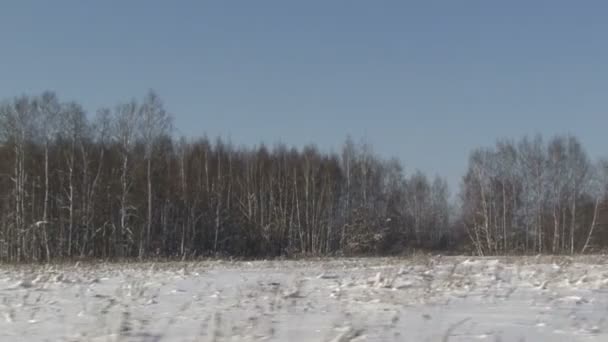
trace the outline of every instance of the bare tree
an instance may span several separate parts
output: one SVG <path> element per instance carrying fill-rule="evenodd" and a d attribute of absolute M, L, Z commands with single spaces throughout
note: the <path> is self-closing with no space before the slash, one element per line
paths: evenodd
<path fill-rule="evenodd" d="M 581 253 L 585 253 L 587 251 L 591 244 L 595 230 L 598 224 L 598 219 L 600 212 L 600 204 L 608 198 L 608 161 L 604 160 L 598 162 L 593 168 L 591 172 L 592 176 L 587 184 L 587 191 L 593 200 L 593 210 L 592 219 L 584 245 L 581 249 Z"/>
<path fill-rule="evenodd" d="M 68 212 L 67 247 L 66 252 L 67 256 L 72 256 L 73 250 L 74 230 L 76 222 L 76 183 L 75 179 L 76 173 L 76 169 L 77 147 L 81 144 L 83 135 L 87 124 L 84 110 L 77 103 L 66 103 L 61 113 L 62 129 L 61 134 L 67 145 L 64 154 L 67 177 L 67 187 L 65 194 L 67 203 L 66 208 Z"/>
<path fill-rule="evenodd" d="M 145 245 L 140 246 L 140 256 L 143 256 L 143 252 L 149 248 L 151 235 L 153 210 L 153 201 L 152 166 L 153 154 L 155 146 L 161 137 L 169 133 L 171 126 L 171 117 L 166 111 L 160 97 L 153 91 L 149 91 L 139 109 L 140 116 L 139 123 L 139 133 L 144 144 L 144 157 L 146 161 L 147 193 L 147 212 Z"/>
<path fill-rule="evenodd" d="M 51 92 L 44 92 L 37 103 L 41 118 L 40 120 L 44 147 L 44 199 L 42 220 L 39 222 L 38 226 L 42 231 L 47 262 L 51 259 L 48 233 L 49 219 L 50 174 L 49 173 L 49 148 L 59 131 L 60 127 L 59 120 L 59 116 L 61 112 L 61 106 L 55 94 Z"/>
<path fill-rule="evenodd" d="M 130 222 L 131 215 L 135 208 L 131 205 L 129 197 L 132 185 L 132 180 L 130 174 L 132 167 L 131 155 L 135 146 L 140 117 L 138 104 L 134 101 L 119 105 L 115 108 L 113 122 L 113 136 L 119 147 L 122 164 L 120 175 L 120 187 L 121 189 L 119 199 L 120 204 L 119 225 L 120 230 L 118 238 L 115 237 L 115 244 L 119 251 L 118 256 L 125 256 L 126 250 L 126 243 L 125 238 L 128 238 L 132 243 L 134 234 Z"/>
<path fill-rule="evenodd" d="M 14 185 L 13 196 L 13 206 L 14 210 L 12 214 L 13 222 L 11 229 L 7 234 L 7 238 L 13 243 L 9 245 L 8 254 L 12 260 L 20 261 L 26 256 L 27 243 L 25 236 L 30 227 L 26 214 L 27 177 L 26 162 L 27 145 L 32 139 L 36 131 L 34 126 L 37 114 L 35 102 L 29 97 L 24 96 L 13 99 L 14 100 L 3 105 L 0 109 L 0 119 L 3 139 L 7 144 L 12 145 L 14 159 L 12 180 Z"/>

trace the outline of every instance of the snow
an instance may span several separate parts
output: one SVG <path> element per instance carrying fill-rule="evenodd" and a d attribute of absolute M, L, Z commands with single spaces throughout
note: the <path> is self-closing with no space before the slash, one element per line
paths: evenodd
<path fill-rule="evenodd" d="M 608 266 L 605 257 L 568 258 L 547 257 L 525 258 L 472 258 L 450 257 L 385 258 L 242 262 L 210 261 L 191 263 L 77 264 L 57 266 L 3 266 L 0 270 L 0 341 L 347 341 L 608 341 Z"/>

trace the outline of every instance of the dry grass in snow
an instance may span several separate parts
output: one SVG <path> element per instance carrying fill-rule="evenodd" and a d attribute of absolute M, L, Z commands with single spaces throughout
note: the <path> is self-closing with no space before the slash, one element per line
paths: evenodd
<path fill-rule="evenodd" d="M 412 259 L 381 258 L 292 261 L 169 263 L 110 264 L 46 266 L 5 266 L 0 269 L 0 341 L 350 341 L 608 341 L 608 266 L 604 257 L 555 258 L 487 258 L 429 257 Z"/>

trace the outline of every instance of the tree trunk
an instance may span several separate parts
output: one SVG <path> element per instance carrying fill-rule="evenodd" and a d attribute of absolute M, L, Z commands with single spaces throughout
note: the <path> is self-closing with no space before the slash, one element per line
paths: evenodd
<path fill-rule="evenodd" d="M 149 252 L 150 245 L 151 239 L 152 214 L 152 183 L 151 166 L 152 168 L 151 161 L 151 155 L 149 155 L 147 162 L 147 216 L 146 235 L 146 241 L 144 249 L 145 251 Z"/>
<path fill-rule="evenodd" d="M 556 205 L 553 205 L 553 209 L 554 229 L 554 233 L 552 247 L 552 252 L 554 253 L 558 253 L 559 244 L 560 240 L 560 236 L 559 232 L 560 226 L 559 221 L 560 223 L 560 216 L 557 210 Z"/>
<path fill-rule="evenodd" d="M 73 183 L 74 163 L 74 159 L 73 155 L 74 151 L 72 148 L 72 153 L 70 157 L 69 174 L 69 210 L 68 233 L 68 252 L 67 254 L 70 258 L 72 255 L 72 243 L 74 223 L 74 187 Z"/>
<path fill-rule="evenodd" d="M 503 249 L 505 256 L 507 253 L 507 238 L 506 221 L 507 223 L 506 216 L 507 207 L 506 200 L 506 192 L 504 184 L 504 182 L 502 182 L 502 187 L 503 207 L 502 223 L 503 229 Z"/>
<path fill-rule="evenodd" d="M 120 220 L 120 231 L 118 237 L 118 246 L 114 247 L 119 249 L 119 256 L 123 256 L 124 248 L 123 243 L 124 235 L 127 229 L 127 193 L 128 189 L 127 178 L 128 156 L 124 155 L 123 158 L 123 164 L 121 178 L 121 197 Z"/>
<path fill-rule="evenodd" d="M 48 225 L 48 216 L 49 194 L 49 151 L 48 142 L 45 142 L 45 188 L 43 210 L 43 217 L 42 221 L 43 221 L 41 228 L 43 232 L 43 237 L 46 255 L 47 262 L 51 261 L 50 260 L 50 251 L 48 239 L 48 231 L 47 233 Z"/>
<path fill-rule="evenodd" d="M 589 246 L 592 237 L 597 221 L 600 203 L 601 202 L 601 198 L 599 195 L 595 202 L 593 217 L 590 229 L 588 234 L 584 245 L 582 249 L 581 248 L 581 253 L 585 253 L 585 252 Z"/>
<path fill-rule="evenodd" d="M 575 193 L 573 194 L 572 209 L 572 219 L 570 235 L 570 254 L 573 255 L 575 246 L 574 245 L 575 240 L 574 238 L 576 222 L 576 206 L 577 198 L 576 200 L 577 195 L 575 190 Z"/>

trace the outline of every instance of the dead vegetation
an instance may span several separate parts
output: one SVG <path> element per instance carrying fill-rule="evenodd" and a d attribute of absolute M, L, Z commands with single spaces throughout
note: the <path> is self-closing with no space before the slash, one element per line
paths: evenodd
<path fill-rule="evenodd" d="M 76 341 L 348 341 L 415 341 L 514 340 L 552 340 L 556 336 L 572 336 L 584 334 L 592 339 L 603 337 L 608 328 L 602 313 L 608 301 L 608 270 L 603 257 L 575 257 L 477 258 L 421 256 L 417 258 L 337 259 L 321 261 L 269 261 L 247 262 L 208 261 L 196 263 L 86 264 L 6 267 L 0 270 L 1 314 L 1 339 Z"/>

